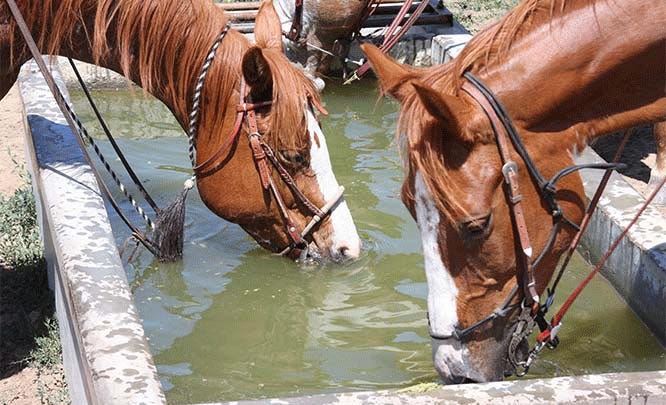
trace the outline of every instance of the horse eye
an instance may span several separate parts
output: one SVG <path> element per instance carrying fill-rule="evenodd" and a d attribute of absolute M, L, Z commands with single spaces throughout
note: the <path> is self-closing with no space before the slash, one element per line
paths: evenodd
<path fill-rule="evenodd" d="M 297 166 L 297 167 L 306 165 L 306 158 L 303 153 L 297 150 L 281 150 L 278 154 L 281 161 L 286 164 L 292 166 Z"/>
<path fill-rule="evenodd" d="M 474 241 L 482 239 L 488 236 L 492 229 L 492 212 L 486 215 L 467 219 L 459 223 L 459 227 L 461 234 L 466 241 Z"/>

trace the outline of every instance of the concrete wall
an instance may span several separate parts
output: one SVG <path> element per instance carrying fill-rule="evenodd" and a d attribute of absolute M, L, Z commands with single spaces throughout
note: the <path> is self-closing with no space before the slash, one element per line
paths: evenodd
<path fill-rule="evenodd" d="M 620 373 L 585 376 L 524 380 L 478 384 L 470 384 L 442 386 L 423 392 L 415 392 L 411 389 L 315 395 L 295 398 L 283 398 L 270 400 L 229 402 L 224 404 L 245 405 L 275 403 L 287 405 L 334 404 L 352 405 L 357 404 L 375 404 L 379 405 L 402 404 L 414 404 L 425 405 L 429 404 L 448 405 L 473 404 L 478 405 L 542 405 L 567 404 L 590 405 L 663 405 L 666 401 L 666 371 L 655 372 Z"/>
<path fill-rule="evenodd" d="M 44 241 L 50 279 L 55 291 L 57 314 L 60 327 L 65 369 L 72 404 L 112 404 L 165 403 L 164 396 L 132 297 L 104 205 L 94 176 L 35 64 L 29 63 L 24 66 L 19 77 L 19 86 L 24 105 L 27 123 L 27 152 L 39 214 L 39 221 Z M 54 75 L 62 91 L 67 92 L 56 66 Z"/>
<path fill-rule="evenodd" d="M 662 344 L 666 346 L 666 217 L 660 209 L 649 206 L 618 246 L 601 271 L 637 315 L 648 327 Z M 615 240 L 626 227 L 646 200 L 618 174 L 613 173 L 585 234 L 582 240 L 582 247 L 593 263 L 599 262 Z M 582 176 L 588 201 L 592 198 L 603 175 L 603 171 L 595 170 L 583 171 Z M 577 163 L 604 162 L 597 154 L 588 147 L 577 159 Z"/>

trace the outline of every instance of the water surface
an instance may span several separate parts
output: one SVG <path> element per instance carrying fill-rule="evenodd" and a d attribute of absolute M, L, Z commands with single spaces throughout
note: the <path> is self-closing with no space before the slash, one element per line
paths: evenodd
<path fill-rule="evenodd" d="M 425 319 L 427 289 L 417 228 L 400 201 L 401 166 L 393 140 L 398 106 L 390 100 L 379 102 L 374 82 L 364 81 L 351 87 L 329 84 L 323 97 L 331 114 L 322 121 L 337 179 L 346 189 L 346 198 L 365 246 L 361 259 L 348 265 L 300 266 L 264 252 L 238 227 L 215 216 L 203 206 L 196 192 L 190 193 L 187 209 L 184 261 L 170 264 L 159 263 L 142 251 L 125 267 L 169 403 L 187 403 L 404 387 L 415 383 L 439 380 L 432 365 Z M 564 320 L 559 349 L 544 352 L 531 371 L 530 378 L 621 371 L 666 369 L 663 349 L 604 279 L 597 278 L 586 290 Z M 139 93 L 101 91 L 94 94 L 103 113 L 127 156 L 151 193 L 164 206 L 180 189 L 190 173 L 186 137 L 164 106 L 152 99 L 146 99 Z M 560 287 L 560 296 L 573 289 L 590 267 L 578 256 Z M 111 217 L 119 245 L 125 241 L 129 232 L 113 213 Z M 84 122 L 92 122 L 80 94 L 72 94 Z M 125 202 L 126 213 L 132 208 Z"/>

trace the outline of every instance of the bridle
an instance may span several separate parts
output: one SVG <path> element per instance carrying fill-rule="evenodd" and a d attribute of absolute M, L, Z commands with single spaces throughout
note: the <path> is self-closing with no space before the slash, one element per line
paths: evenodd
<path fill-rule="evenodd" d="M 550 341 L 544 343 L 550 348 L 555 348 L 558 343 L 557 332 L 561 324 L 553 326 L 546 320 L 545 315 L 553 302 L 556 284 L 548 291 L 545 303 L 541 304 L 539 295 L 536 289 L 535 270 L 541 261 L 551 249 L 562 224 L 568 225 L 579 233 L 580 227 L 565 216 L 556 198 L 556 183 L 563 177 L 582 169 L 617 169 L 622 165 L 611 163 L 574 165 L 561 170 L 549 180 L 542 175 L 532 160 L 509 115 L 499 100 L 481 81 L 470 72 L 465 72 L 462 90 L 471 96 L 481 107 L 491 123 L 502 162 L 502 170 L 506 200 L 510 207 L 511 218 L 518 249 L 516 256 L 517 269 L 519 273 L 518 282 L 502 303 L 490 314 L 466 328 L 454 327 L 452 334 L 442 335 L 433 333 L 429 323 L 428 327 L 431 338 L 437 340 L 455 339 L 463 341 L 482 326 L 498 318 L 505 318 L 515 309 L 519 307 L 520 311 L 515 321 L 507 355 L 507 359 L 519 376 L 526 375 L 531 364 L 543 347 L 543 344 L 536 346 L 525 359 L 518 359 L 518 349 L 522 341 L 538 326 L 542 331 L 549 330 Z M 523 161 L 530 177 L 536 183 L 539 196 L 549 207 L 553 225 L 548 241 L 539 255 L 533 260 L 533 252 L 522 208 L 522 196 L 518 180 L 518 166 L 512 156 L 511 145 Z M 523 298 L 516 302 L 516 298 L 522 290 Z"/>
<path fill-rule="evenodd" d="M 257 171 L 260 178 L 263 190 L 270 193 L 275 200 L 283 221 L 284 228 L 290 244 L 278 254 L 295 259 L 304 259 L 308 252 L 308 244 L 306 238 L 318 223 L 331 214 L 343 197 L 344 187 L 340 186 L 335 195 L 320 208 L 304 195 L 297 187 L 292 177 L 278 159 L 270 146 L 264 142 L 257 123 L 256 110 L 272 106 L 272 101 L 265 101 L 253 103 L 249 94 L 249 88 L 241 75 L 240 96 L 239 102 L 236 106 L 236 117 L 232 131 L 220 148 L 202 163 L 196 164 L 192 153 L 196 146 L 196 130 L 200 96 L 206 74 L 218 46 L 228 30 L 230 25 L 226 25 L 220 36 L 211 49 L 204 64 L 194 97 L 189 130 L 191 158 L 193 163 L 194 179 L 200 179 L 211 175 L 222 168 L 227 159 L 223 159 L 219 164 L 220 159 L 238 139 L 244 119 L 248 130 L 248 139 Z M 293 219 L 273 178 L 271 167 L 275 169 L 282 180 L 290 190 L 299 205 L 306 208 L 313 217 L 302 230 Z M 314 96 L 308 95 L 308 108 L 315 108 L 324 115 L 329 113 L 319 104 Z"/>

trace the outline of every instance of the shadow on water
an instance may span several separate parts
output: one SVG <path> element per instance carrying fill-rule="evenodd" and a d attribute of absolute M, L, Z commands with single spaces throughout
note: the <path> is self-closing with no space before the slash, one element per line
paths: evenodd
<path fill-rule="evenodd" d="M 397 106 L 390 101 L 378 102 L 374 83 L 366 81 L 354 86 L 329 85 L 323 96 L 331 116 L 321 119 L 337 180 L 346 187 L 346 198 L 365 246 L 362 257 L 352 264 L 306 267 L 272 256 L 258 247 L 240 228 L 215 216 L 203 206 L 196 193 L 190 193 L 187 210 L 184 261 L 170 264 L 156 262 L 147 252 L 141 252 L 126 268 L 169 402 L 186 403 L 400 387 L 419 382 L 438 380 L 432 364 L 425 319 L 427 293 L 419 235 L 412 220 L 398 197 L 403 175 L 394 140 Z M 665 368 L 663 350 L 604 280 L 596 280 L 573 310 L 560 334 L 563 342 L 556 352 L 547 352 L 533 368 L 532 377 Z M 187 140 L 169 112 L 156 101 L 122 92 L 98 92 L 95 96 L 127 156 L 154 197 L 163 205 L 177 193 L 188 176 Z M 559 291 L 570 291 L 588 268 L 579 257 Z M 120 245 L 128 235 L 114 214 L 110 215 Z M 74 92 L 73 99 L 80 102 L 82 97 Z"/>

